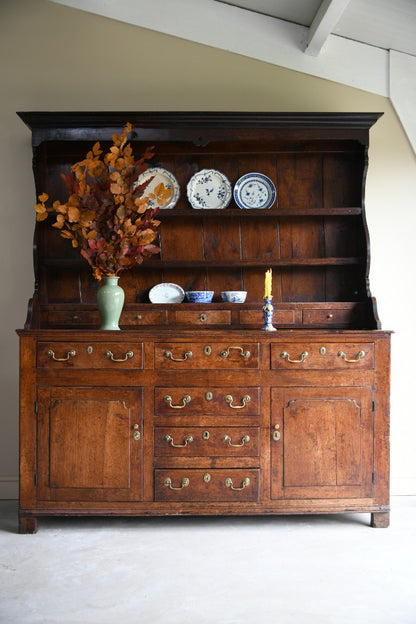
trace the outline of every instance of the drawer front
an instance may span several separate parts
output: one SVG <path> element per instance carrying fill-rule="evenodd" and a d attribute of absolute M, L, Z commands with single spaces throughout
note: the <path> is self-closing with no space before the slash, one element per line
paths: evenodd
<path fill-rule="evenodd" d="M 143 347 L 142 343 L 127 344 L 122 343 L 100 342 L 60 342 L 39 342 L 37 345 L 37 366 L 41 368 L 89 368 L 132 369 L 139 369 L 143 368 Z"/>
<path fill-rule="evenodd" d="M 43 310 L 40 315 L 41 325 L 53 328 L 78 327 L 85 326 L 99 328 L 100 324 L 99 311 L 74 309 L 69 309 L 67 310 Z"/>
<path fill-rule="evenodd" d="M 231 310 L 179 310 L 171 313 L 170 319 L 176 324 L 191 325 L 197 325 L 201 326 L 208 325 L 231 325 Z"/>
<path fill-rule="evenodd" d="M 264 324 L 264 315 L 261 308 L 256 310 L 241 310 L 239 316 L 240 324 L 245 325 L 252 325 L 261 328 Z M 297 311 L 293 309 L 279 310 L 275 308 L 273 315 L 273 325 L 291 325 L 296 324 L 297 320 L 296 315 L 297 315 Z"/>
<path fill-rule="evenodd" d="M 154 457 L 252 457 L 259 458 L 259 427 L 156 427 L 154 431 Z"/>
<path fill-rule="evenodd" d="M 121 325 L 136 326 L 159 325 L 167 325 L 167 310 L 142 310 L 136 311 L 126 310 L 122 312 L 120 323 Z"/>
<path fill-rule="evenodd" d="M 259 497 L 259 469 L 209 469 L 205 471 L 200 469 L 165 469 L 163 470 L 155 470 L 155 500 L 165 502 L 186 501 L 190 502 L 219 501 L 240 503 L 246 501 L 257 501 Z"/>
<path fill-rule="evenodd" d="M 233 386 L 229 388 L 225 387 L 220 388 L 216 387 L 203 388 L 199 387 L 155 387 L 155 416 L 199 416 L 203 415 L 212 416 L 251 416 L 259 414 L 260 402 L 260 387 L 238 387 Z"/>
<path fill-rule="evenodd" d="M 349 307 L 351 308 L 310 309 L 304 309 L 302 313 L 302 319 L 303 325 L 316 325 L 321 327 L 330 326 L 346 327 L 354 324 L 357 320 L 358 314 L 356 309 Z"/>
<path fill-rule="evenodd" d="M 374 368 L 374 343 L 327 343 L 323 342 L 305 343 L 301 342 L 275 343 L 271 344 L 271 365 L 272 369 L 297 369 L 301 370 L 316 369 L 370 369 Z"/>
<path fill-rule="evenodd" d="M 164 342 L 162 343 L 156 343 L 154 348 L 155 358 L 155 367 L 158 369 L 168 369 L 179 370 L 188 368 L 215 369 L 258 369 L 259 365 L 259 343 L 214 343 L 202 342 L 200 343 Z"/>

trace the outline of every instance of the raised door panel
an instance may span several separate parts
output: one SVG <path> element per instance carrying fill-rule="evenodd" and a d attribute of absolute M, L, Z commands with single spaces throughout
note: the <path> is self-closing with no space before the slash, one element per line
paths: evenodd
<path fill-rule="evenodd" d="M 38 392 L 38 500 L 75 501 L 117 501 L 142 500 L 142 487 L 141 465 L 142 461 L 142 394 L 140 389 L 41 387 Z"/>
<path fill-rule="evenodd" d="M 361 498 L 372 496 L 373 451 L 372 446 L 373 424 L 372 393 L 370 388 L 295 388 L 272 389 L 272 477 L 271 492 L 272 498 L 301 499 Z"/>

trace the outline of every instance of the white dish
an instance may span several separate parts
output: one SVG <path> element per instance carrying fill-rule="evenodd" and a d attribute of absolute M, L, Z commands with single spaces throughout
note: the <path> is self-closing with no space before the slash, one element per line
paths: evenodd
<path fill-rule="evenodd" d="M 235 185 L 234 190 L 234 198 L 237 205 L 243 209 L 267 209 L 272 206 L 276 199 L 276 189 L 271 179 L 260 173 L 248 173 L 240 178 Z"/>
<path fill-rule="evenodd" d="M 232 197 L 232 188 L 230 182 L 226 176 L 220 172 L 214 169 L 203 169 L 196 173 L 189 181 L 187 187 L 187 197 L 193 209 L 223 209 L 227 207 Z"/>
<path fill-rule="evenodd" d="M 172 173 L 165 169 L 160 167 L 155 167 L 153 168 L 149 168 L 139 176 L 135 184 L 135 187 L 144 183 L 150 178 L 154 177 L 145 188 L 143 195 L 149 197 L 148 204 L 150 208 L 171 209 L 177 204 L 180 196 L 180 187 L 176 178 Z M 159 205 L 157 196 L 155 194 L 155 188 L 161 183 L 163 183 L 166 189 L 172 190 L 172 194 L 166 205 Z"/>
<path fill-rule="evenodd" d="M 184 300 L 185 296 L 185 292 L 179 285 L 171 283 L 160 283 L 152 288 L 149 292 L 149 298 L 152 303 L 163 303 L 167 304 L 176 303 L 180 303 Z"/>

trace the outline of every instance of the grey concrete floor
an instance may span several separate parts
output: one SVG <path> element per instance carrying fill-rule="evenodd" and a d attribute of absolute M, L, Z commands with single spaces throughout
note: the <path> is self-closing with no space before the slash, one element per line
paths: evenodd
<path fill-rule="evenodd" d="M 0 501 L 0 622 L 6 624 L 353 624 L 416 624 L 416 497 L 393 497 L 391 525 L 387 530 L 369 528 L 369 514 L 350 515 L 249 518 L 208 518 L 44 519 L 39 522 L 39 532 L 34 535 L 17 535 L 16 501 Z"/>

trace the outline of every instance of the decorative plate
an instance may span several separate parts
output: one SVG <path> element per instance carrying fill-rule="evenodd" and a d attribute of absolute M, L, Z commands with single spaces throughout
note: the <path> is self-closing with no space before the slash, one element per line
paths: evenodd
<path fill-rule="evenodd" d="M 187 193 L 188 199 L 193 209 L 222 209 L 227 207 L 232 197 L 232 190 L 231 185 L 227 177 L 220 172 L 214 169 L 203 169 L 196 173 L 189 181 L 187 187 Z"/>
<path fill-rule="evenodd" d="M 185 296 L 185 292 L 179 285 L 172 283 L 160 283 L 152 288 L 149 292 L 149 298 L 152 303 L 163 303 L 167 304 L 176 303 L 180 303 L 184 300 Z"/>
<path fill-rule="evenodd" d="M 276 199 L 276 189 L 271 179 L 260 173 L 248 173 L 240 178 L 235 185 L 234 190 L 234 199 L 238 206 L 243 209 L 267 209 L 272 206 Z"/>
<path fill-rule="evenodd" d="M 160 209 L 169 209 L 174 208 L 178 201 L 180 196 L 180 187 L 176 178 L 172 173 L 165 169 L 160 167 L 156 167 L 152 168 L 149 168 L 139 176 L 136 182 L 135 187 L 142 184 L 152 177 L 153 178 L 144 191 L 144 196 L 150 196 L 148 204 L 150 208 L 160 207 Z M 155 190 L 160 183 L 163 183 L 166 189 L 172 190 L 172 194 L 166 205 L 159 205 Z"/>

